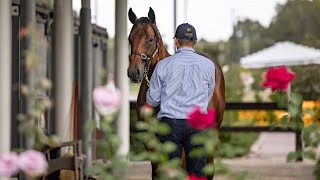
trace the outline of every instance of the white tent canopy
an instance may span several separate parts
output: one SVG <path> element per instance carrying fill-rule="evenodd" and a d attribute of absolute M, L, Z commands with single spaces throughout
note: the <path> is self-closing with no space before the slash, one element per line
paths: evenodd
<path fill-rule="evenodd" d="M 278 42 L 272 46 L 259 51 L 241 58 L 240 61 L 241 65 L 245 68 L 259 68 L 279 66 L 303 65 L 312 64 L 320 64 L 320 50 L 318 49 L 296 44 L 291 42 Z"/>

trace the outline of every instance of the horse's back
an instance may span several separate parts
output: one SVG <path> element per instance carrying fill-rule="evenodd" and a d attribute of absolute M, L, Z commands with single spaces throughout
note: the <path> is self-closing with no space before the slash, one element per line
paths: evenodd
<path fill-rule="evenodd" d="M 225 102 L 225 85 L 224 76 L 220 65 L 215 59 L 211 57 L 207 54 L 200 52 L 197 51 L 197 53 L 209 59 L 214 62 L 215 68 L 215 86 L 213 94 L 213 96 L 210 101 L 208 105 L 208 108 L 213 108 L 216 110 L 217 114 L 217 126 L 215 126 L 219 129 L 221 125 L 223 119 L 223 115 L 225 108 L 226 103 Z"/>

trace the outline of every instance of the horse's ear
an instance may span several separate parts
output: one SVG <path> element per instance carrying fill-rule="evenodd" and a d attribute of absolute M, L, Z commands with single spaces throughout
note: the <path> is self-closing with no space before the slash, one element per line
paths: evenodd
<path fill-rule="evenodd" d="M 130 8 L 128 13 L 129 19 L 132 24 L 135 24 L 136 20 L 137 22 L 137 17 L 133 11 L 132 12 L 132 8 Z"/>
<path fill-rule="evenodd" d="M 148 18 L 152 21 L 150 22 L 155 23 L 155 14 L 152 8 L 150 7 L 149 6 Z"/>

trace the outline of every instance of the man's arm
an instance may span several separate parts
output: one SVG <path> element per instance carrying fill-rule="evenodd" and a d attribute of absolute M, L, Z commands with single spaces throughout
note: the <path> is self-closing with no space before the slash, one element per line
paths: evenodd
<path fill-rule="evenodd" d="M 154 107 L 159 106 L 160 104 L 160 95 L 162 86 L 161 81 L 159 66 L 157 65 L 151 77 L 150 81 L 149 90 L 148 88 L 146 99 L 147 103 Z"/>

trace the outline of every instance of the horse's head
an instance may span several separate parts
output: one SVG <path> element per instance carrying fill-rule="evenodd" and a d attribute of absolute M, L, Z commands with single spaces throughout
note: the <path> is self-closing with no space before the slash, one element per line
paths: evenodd
<path fill-rule="evenodd" d="M 137 83 L 142 81 L 144 74 L 148 71 L 150 64 L 157 63 L 154 61 L 158 61 L 154 58 L 159 51 L 159 33 L 157 29 L 155 20 L 155 16 L 154 12 L 152 8 L 150 8 L 148 13 L 148 17 L 142 17 L 138 19 L 130 7 L 128 14 L 129 19 L 133 26 L 130 32 L 129 38 L 128 39 L 131 46 L 131 52 L 129 56 L 129 66 L 127 70 L 128 76 L 132 82 Z"/>

